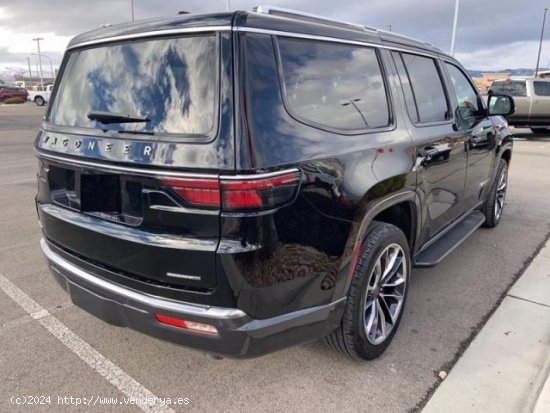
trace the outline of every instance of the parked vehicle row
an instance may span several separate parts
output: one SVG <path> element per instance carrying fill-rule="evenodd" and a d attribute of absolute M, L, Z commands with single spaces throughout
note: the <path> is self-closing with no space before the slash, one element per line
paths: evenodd
<path fill-rule="evenodd" d="M 53 86 L 54 85 L 48 85 L 45 90 L 33 91 L 29 91 L 25 88 L 10 86 L 0 86 L 0 103 L 9 98 L 20 98 L 26 101 L 27 100 L 32 101 L 39 106 L 43 106 L 49 102 Z"/>
<path fill-rule="evenodd" d="M 70 42 L 34 149 L 39 159 L 37 208 L 42 230 L 41 248 L 55 277 L 79 307 L 108 322 L 208 352 L 235 357 L 258 356 L 291 345 L 324 338 L 329 345 L 356 359 L 373 359 L 382 353 L 394 337 L 404 312 L 413 267 L 435 266 L 480 226 L 495 227 L 502 218 L 513 142 L 504 117 L 514 112 L 514 100 L 494 92 L 486 106 L 459 61 L 426 43 L 375 29 L 274 8 L 260 8 L 255 12 L 188 15 L 109 27 L 77 36 Z"/>

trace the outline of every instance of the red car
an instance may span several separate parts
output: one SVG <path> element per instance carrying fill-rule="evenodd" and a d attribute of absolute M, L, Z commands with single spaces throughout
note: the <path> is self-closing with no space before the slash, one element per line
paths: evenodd
<path fill-rule="evenodd" d="M 3 102 L 5 99 L 15 97 L 19 97 L 25 100 L 26 101 L 28 97 L 28 93 L 26 89 L 18 87 L 4 86 L 0 86 L 0 102 Z"/>

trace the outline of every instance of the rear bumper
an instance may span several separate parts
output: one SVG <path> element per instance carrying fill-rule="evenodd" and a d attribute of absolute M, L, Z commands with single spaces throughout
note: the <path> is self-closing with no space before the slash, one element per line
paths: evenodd
<path fill-rule="evenodd" d="M 49 246 L 47 241 L 43 239 L 39 242 L 48 262 L 51 270 L 62 287 L 69 293 L 74 304 L 101 319 L 116 326 L 129 327 L 152 336 L 212 353 L 233 357 L 250 357 L 262 355 L 291 345 L 319 339 L 328 334 L 339 324 L 345 302 L 344 298 L 326 305 L 309 308 L 271 318 L 258 320 L 251 317 L 239 309 L 198 305 L 157 297 L 124 287 L 100 277 L 73 264 L 54 252 Z M 213 325 L 220 333 L 216 336 L 193 332 L 159 323 L 154 317 L 155 312 L 191 321 Z"/>

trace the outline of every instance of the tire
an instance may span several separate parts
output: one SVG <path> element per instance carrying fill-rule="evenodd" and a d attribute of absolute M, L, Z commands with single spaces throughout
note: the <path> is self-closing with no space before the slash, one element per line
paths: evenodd
<path fill-rule="evenodd" d="M 36 96 L 38 97 L 35 97 L 34 102 L 35 102 L 37 106 L 43 106 L 45 104 L 45 100 L 40 96 Z"/>
<path fill-rule="evenodd" d="M 547 128 L 530 128 L 531 132 L 538 135 L 549 134 L 550 134 L 550 130 Z"/>
<path fill-rule="evenodd" d="M 489 228 L 493 228 L 497 226 L 501 219 L 506 195 L 508 178 L 508 166 L 507 161 L 501 158 L 499 161 L 497 172 L 486 201 L 482 211 L 486 217 L 483 226 Z"/>
<path fill-rule="evenodd" d="M 403 314 L 407 296 L 410 276 L 411 260 L 407 239 L 402 231 L 394 225 L 374 221 L 362 246 L 348 291 L 346 305 L 340 326 L 333 332 L 325 338 L 325 342 L 331 347 L 355 359 L 371 360 L 380 356 L 386 349 L 392 340 L 397 330 Z M 394 252 L 396 259 L 391 270 L 386 277 L 376 276 L 384 273 L 384 263 L 391 263 Z M 387 297 L 391 293 L 396 297 Z M 385 322 L 381 323 L 381 314 Z M 382 286 L 385 279 L 386 287 Z M 385 332 L 379 327 L 384 326 Z"/>

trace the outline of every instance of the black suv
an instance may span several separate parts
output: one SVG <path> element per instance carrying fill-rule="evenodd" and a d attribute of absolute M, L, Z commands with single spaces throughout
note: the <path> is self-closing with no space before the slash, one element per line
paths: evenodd
<path fill-rule="evenodd" d="M 434 266 L 481 225 L 494 227 L 502 216 L 513 139 L 502 116 L 514 111 L 511 97 L 492 94 L 487 109 L 463 68 L 456 60 L 428 44 L 375 29 L 280 9 L 260 8 L 253 12 L 186 15 L 108 27 L 78 36 L 70 41 L 35 148 L 39 161 L 37 207 L 43 234 L 41 247 L 56 278 L 78 306 L 108 322 L 216 354 L 231 356 L 256 356 L 294 344 L 325 338 L 328 344 L 355 358 L 372 359 L 383 352 L 396 332 L 406 301 L 412 266 Z"/>

